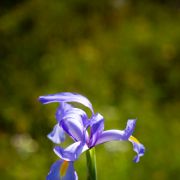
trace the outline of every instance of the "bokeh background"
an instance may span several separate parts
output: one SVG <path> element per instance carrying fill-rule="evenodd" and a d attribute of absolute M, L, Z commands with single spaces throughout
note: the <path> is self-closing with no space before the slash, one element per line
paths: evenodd
<path fill-rule="evenodd" d="M 39 0 L 0 0 L 0 7 L 0 127 L 0 180 L 44 180 L 52 163 L 59 158 L 52 151 L 53 145 L 46 137 L 55 123 L 54 113 L 58 104 L 41 105 L 38 101 L 38 96 L 48 94 L 67 91 L 80 93 L 88 97 L 93 104 L 95 111 L 104 115 L 106 128 L 124 129 L 128 118 L 138 118 L 135 134 L 147 149 L 146 153 L 139 164 L 134 164 L 132 160 L 134 155 L 131 144 L 127 142 L 117 142 L 101 145 L 96 148 L 98 173 L 98 180 L 131 180 L 157 180 L 180 179 L 179 173 L 180 169 L 180 86 L 180 5 L 178 0 L 171 1 L 167 0 L 100 0 L 96 1 L 74 0 L 53 0 L 49 1 Z M 86 162 L 84 154 L 75 164 L 80 180 L 86 179 Z"/>

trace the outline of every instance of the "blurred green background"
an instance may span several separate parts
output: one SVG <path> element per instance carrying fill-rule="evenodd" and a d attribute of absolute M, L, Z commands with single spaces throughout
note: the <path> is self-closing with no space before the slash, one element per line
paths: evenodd
<path fill-rule="evenodd" d="M 133 180 L 157 180 L 180 179 L 180 150 L 180 73 L 180 5 L 178 0 L 171 1 L 165 0 L 101 0 L 97 1 L 73 0 L 53 0 L 49 1 L 39 0 L 1 0 L 0 5 L 0 91 L 1 95 L 0 108 L 0 180 L 44 180 L 52 163 L 59 158 L 52 151 L 53 145 L 46 137 L 55 123 L 54 113 L 58 104 L 41 105 L 38 101 L 38 96 L 48 94 L 67 91 L 80 93 L 88 97 L 92 103 L 96 112 L 101 113 L 105 118 L 105 128 L 123 129 L 128 118 L 138 118 L 136 129 L 134 134 L 147 148 L 146 153 L 139 164 L 134 164 L 132 160 L 134 155 L 131 144 L 127 142 L 117 142 L 101 145 L 96 148 L 98 173 L 98 180 Z M 75 164 L 80 180 L 86 179 L 86 162 L 84 154 Z"/>

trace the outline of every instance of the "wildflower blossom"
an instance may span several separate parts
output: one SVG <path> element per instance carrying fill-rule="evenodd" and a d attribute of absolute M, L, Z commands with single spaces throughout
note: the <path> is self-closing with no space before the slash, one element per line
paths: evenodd
<path fill-rule="evenodd" d="M 57 110 L 56 115 L 57 124 L 55 126 L 53 130 L 48 136 L 54 143 L 61 143 L 65 138 L 64 133 L 68 134 L 75 142 L 69 146 L 65 149 L 59 146 L 55 146 L 54 151 L 61 159 L 57 161 L 53 164 L 49 173 L 46 180 L 68 180 L 68 177 L 72 177 L 69 179 L 76 180 L 77 178 L 77 174 L 74 169 L 73 162 L 76 161 L 83 152 L 103 143 L 116 140 L 119 141 L 130 141 L 133 145 L 133 149 L 137 154 L 134 158 L 134 162 L 139 162 L 140 157 L 144 155 L 145 149 L 143 145 L 134 137 L 132 135 L 135 127 L 136 121 L 135 119 L 128 120 L 125 130 L 104 130 L 104 119 L 102 115 L 98 113 L 95 114 L 92 105 L 89 100 L 85 97 L 79 94 L 69 93 L 61 93 L 57 94 L 44 96 L 40 96 L 39 101 L 45 104 L 55 102 L 61 103 Z M 81 109 L 73 107 L 72 105 L 68 104 L 70 102 L 77 102 L 82 104 L 90 109 L 93 115 L 89 118 L 85 112 Z M 88 128 L 90 129 L 89 132 L 91 133 L 88 133 Z"/>

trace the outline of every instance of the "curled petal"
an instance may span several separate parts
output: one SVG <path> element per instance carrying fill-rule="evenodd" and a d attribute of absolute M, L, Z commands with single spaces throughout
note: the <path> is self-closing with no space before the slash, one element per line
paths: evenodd
<path fill-rule="evenodd" d="M 136 119 L 129 119 L 127 123 L 126 127 L 124 131 L 125 135 L 125 139 L 128 140 L 128 139 L 132 134 L 134 131 L 134 130 L 136 123 Z"/>
<path fill-rule="evenodd" d="M 65 134 L 63 129 L 61 129 L 63 128 L 58 125 L 60 124 L 56 124 L 54 127 L 52 132 L 48 134 L 48 138 L 53 142 L 57 144 L 58 144 L 64 141 L 65 139 Z"/>
<path fill-rule="evenodd" d="M 68 114 L 76 114 L 82 117 L 82 118 L 86 118 L 87 119 L 88 117 L 86 113 L 82 109 L 76 108 L 75 108 L 71 105 L 67 103 L 60 103 L 60 105 L 57 109 L 56 114 L 56 119 L 60 122 L 64 117 L 65 116 Z"/>
<path fill-rule="evenodd" d="M 74 169 L 73 162 L 69 162 L 61 160 L 56 161 L 52 166 L 51 165 L 50 171 L 46 178 L 46 180 L 78 180 L 77 174 Z"/>
<path fill-rule="evenodd" d="M 89 147 L 91 147 L 95 146 L 96 142 L 103 131 L 104 129 L 104 119 L 102 115 L 98 114 L 94 115 L 90 121 L 90 125 L 91 127 L 90 132 L 90 136 Z"/>
<path fill-rule="evenodd" d="M 63 102 L 61 103 L 60 104 L 60 105 L 57 109 L 56 113 L 55 117 L 56 115 L 56 120 L 59 122 L 62 120 L 67 111 L 73 108 L 73 106 L 67 103 Z"/>
<path fill-rule="evenodd" d="M 68 161 L 75 161 L 81 154 L 83 152 L 88 149 L 86 145 L 82 142 L 78 141 L 80 142 L 76 142 L 72 144 L 65 149 L 61 148 L 62 147 L 57 146 L 54 148 L 54 152 L 62 159 Z"/>
<path fill-rule="evenodd" d="M 75 108 L 71 105 L 67 103 L 60 103 L 60 105 L 57 109 L 56 114 L 56 118 L 59 123 L 64 117 L 69 116 L 73 116 L 75 114 L 81 116 L 83 121 L 84 121 L 84 123 L 85 125 L 88 119 L 88 117 L 86 113 L 82 109 L 76 108 Z"/>
<path fill-rule="evenodd" d="M 68 117 L 74 117 L 74 115 L 77 116 L 77 115 L 81 117 L 81 120 L 84 126 L 86 126 L 87 122 L 88 120 L 89 122 L 87 114 L 85 113 L 86 112 L 81 109 L 77 108 L 70 108 L 72 109 L 68 109 L 65 114 L 64 119 Z"/>
<path fill-rule="evenodd" d="M 100 144 L 106 142 L 116 140 L 122 141 L 123 140 L 128 140 L 128 139 L 131 135 L 133 133 L 136 121 L 137 120 L 128 120 L 125 130 L 121 131 L 122 130 L 111 130 L 103 131 L 99 137 L 96 143 L 96 144 Z"/>
<path fill-rule="evenodd" d="M 84 140 L 85 136 L 84 138 L 84 126 L 82 120 L 82 119 L 79 115 L 75 114 L 68 114 L 63 118 L 65 119 L 61 120 L 60 125 L 67 134 L 75 141 L 80 141 Z"/>
<path fill-rule="evenodd" d="M 141 156 L 143 156 L 145 152 L 145 148 L 135 137 L 131 136 L 130 135 L 129 140 L 133 145 L 133 147 L 134 151 L 138 154 L 134 157 L 133 161 L 137 163 L 138 162 L 139 162 Z"/>
<path fill-rule="evenodd" d="M 87 117 L 87 115 L 82 109 L 76 108 L 70 108 L 72 109 L 69 108 L 66 112 L 66 114 L 76 114 L 82 117 Z"/>
<path fill-rule="evenodd" d="M 66 102 L 75 102 L 80 103 L 89 108 L 92 112 L 93 113 L 94 113 L 92 105 L 89 100 L 85 97 L 79 94 L 67 92 L 63 92 L 63 93 L 54 94 L 50 95 L 42 96 L 39 97 L 39 101 L 44 104 L 55 102 L 61 102 L 59 103 Z"/>

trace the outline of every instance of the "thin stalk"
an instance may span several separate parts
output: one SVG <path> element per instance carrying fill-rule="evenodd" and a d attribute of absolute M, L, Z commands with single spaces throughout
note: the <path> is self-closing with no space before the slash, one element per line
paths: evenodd
<path fill-rule="evenodd" d="M 97 180 L 97 176 L 96 161 L 95 148 L 93 148 L 91 149 L 87 151 L 86 150 L 86 155 L 87 163 L 88 173 L 87 180 Z"/>

